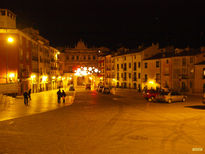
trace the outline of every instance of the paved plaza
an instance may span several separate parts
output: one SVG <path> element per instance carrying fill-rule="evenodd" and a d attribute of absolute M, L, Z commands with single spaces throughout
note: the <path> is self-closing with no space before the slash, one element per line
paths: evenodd
<path fill-rule="evenodd" d="M 170 104 L 164 103 L 150 103 L 145 100 L 140 93 L 134 90 L 124 89 L 117 89 L 115 95 L 109 95 L 98 93 L 94 90 L 81 90 L 74 92 L 67 92 L 66 104 L 57 104 L 56 91 L 51 91 L 32 94 L 32 99 L 27 107 L 24 105 L 22 97 L 12 98 L 3 98 L 1 103 L 0 124 L 0 153 L 13 153 L 17 154 L 32 153 L 38 153 L 87 154 L 108 154 L 130 154 L 134 153 L 147 154 L 158 154 L 171 153 L 175 154 L 204 153 L 205 147 L 205 137 L 204 133 L 205 127 L 205 105 L 203 105 L 199 96 L 188 96 L 187 102 L 178 102 Z"/>

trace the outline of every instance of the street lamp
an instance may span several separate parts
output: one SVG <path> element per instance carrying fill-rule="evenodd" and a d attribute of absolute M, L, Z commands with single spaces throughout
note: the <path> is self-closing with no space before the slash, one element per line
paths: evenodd
<path fill-rule="evenodd" d="M 8 50 L 6 53 L 6 83 L 8 83 Z M 7 40 L 8 43 L 11 44 L 14 42 L 14 41 L 13 37 L 8 37 Z"/>

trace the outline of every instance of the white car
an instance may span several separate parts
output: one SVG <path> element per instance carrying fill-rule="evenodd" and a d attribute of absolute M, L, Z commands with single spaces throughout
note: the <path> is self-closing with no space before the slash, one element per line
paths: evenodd
<path fill-rule="evenodd" d="M 156 97 L 157 102 L 158 101 L 162 101 L 170 103 L 175 102 L 185 102 L 187 97 L 187 96 L 181 94 L 177 92 L 164 92 L 162 93 Z"/>

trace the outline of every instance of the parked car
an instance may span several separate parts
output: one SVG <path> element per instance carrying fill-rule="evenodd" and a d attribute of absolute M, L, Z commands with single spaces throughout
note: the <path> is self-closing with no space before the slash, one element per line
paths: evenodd
<path fill-rule="evenodd" d="M 105 87 L 102 89 L 102 93 L 106 94 L 110 94 L 110 88 L 109 87 Z"/>
<path fill-rule="evenodd" d="M 97 89 L 98 92 L 102 92 L 102 91 L 104 87 L 105 86 L 99 86 Z"/>
<path fill-rule="evenodd" d="M 69 91 L 75 91 L 75 90 L 74 86 L 70 86 L 69 89 Z"/>
<path fill-rule="evenodd" d="M 177 92 L 166 92 L 162 93 L 160 95 L 156 96 L 156 100 L 159 101 L 163 101 L 168 103 L 177 102 L 185 102 L 187 97 L 187 96 L 181 94 Z"/>
<path fill-rule="evenodd" d="M 91 84 L 86 84 L 86 88 L 84 89 L 88 90 L 91 90 Z"/>
<path fill-rule="evenodd" d="M 154 101 L 155 101 L 156 96 L 160 94 L 160 93 L 155 90 L 148 90 L 143 93 L 144 98 L 148 100 L 149 102 Z"/>

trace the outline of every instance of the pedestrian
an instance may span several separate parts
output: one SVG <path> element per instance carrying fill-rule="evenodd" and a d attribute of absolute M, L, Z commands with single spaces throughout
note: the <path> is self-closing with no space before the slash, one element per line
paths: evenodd
<path fill-rule="evenodd" d="M 28 93 L 26 91 L 23 93 L 24 97 L 24 104 L 27 105 L 28 105 Z"/>
<path fill-rule="evenodd" d="M 66 92 L 65 94 L 64 90 L 62 90 L 62 95 L 63 103 L 65 103 L 65 102 Z"/>
<path fill-rule="evenodd" d="M 31 101 L 31 89 L 29 89 L 28 93 L 28 97 Z"/>
<path fill-rule="evenodd" d="M 60 103 L 62 94 L 60 88 L 58 92 L 57 91 L 58 103 Z"/>

